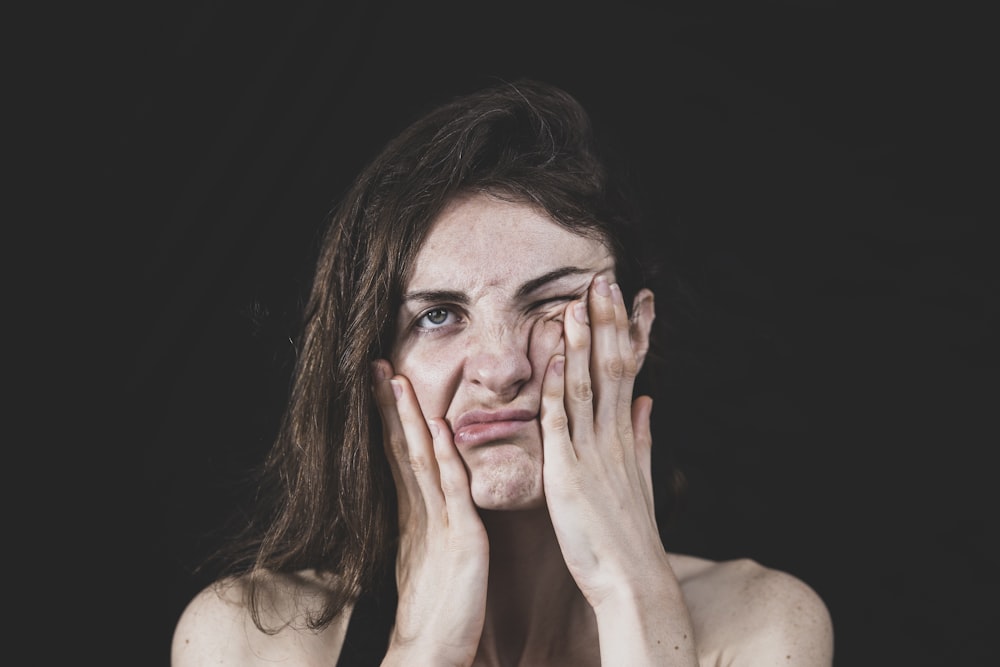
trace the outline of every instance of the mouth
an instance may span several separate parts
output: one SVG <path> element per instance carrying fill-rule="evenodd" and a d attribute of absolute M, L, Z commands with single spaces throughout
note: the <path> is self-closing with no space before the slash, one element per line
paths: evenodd
<path fill-rule="evenodd" d="M 537 417 L 537 413 L 526 410 L 505 410 L 491 411 L 473 410 L 462 415 L 455 421 L 454 432 L 454 442 L 456 446 L 471 446 L 510 438 L 515 436 L 530 424 L 534 423 Z"/>

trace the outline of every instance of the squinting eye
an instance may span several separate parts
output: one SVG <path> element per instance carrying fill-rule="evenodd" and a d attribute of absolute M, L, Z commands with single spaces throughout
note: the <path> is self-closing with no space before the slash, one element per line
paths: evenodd
<path fill-rule="evenodd" d="M 547 318 L 557 321 L 562 321 L 562 320 L 567 303 L 579 297 L 571 295 L 559 296 L 548 299 L 532 304 L 531 309 L 537 312 Z"/>
<path fill-rule="evenodd" d="M 442 308 L 433 308 L 422 315 L 417 321 L 418 328 L 431 329 L 440 327 L 448 323 L 449 319 L 453 317 L 452 313 L 448 309 Z"/>

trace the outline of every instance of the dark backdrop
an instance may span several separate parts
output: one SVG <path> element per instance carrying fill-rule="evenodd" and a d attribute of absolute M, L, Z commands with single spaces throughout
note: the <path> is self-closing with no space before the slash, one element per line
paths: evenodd
<path fill-rule="evenodd" d="M 995 84 L 984 17 L 870 5 L 851 12 L 832 2 L 714 3 L 500 3 L 296 2 L 148 2 L 116 13 L 113 46 L 94 42 L 114 80 L 109 140 L 124 222 L 119 240 L 129 246 L 136 298 L 124 305 L 139 342 L 127 384 L 131 428 L 129 465 L 140 482 L 139 561 L 143 574 L 141 664 L 166 664 L 172 627 L 187 600 L 206 582 L 189 571 L 219 538 L 218 529 L 240 496 L 240 473 L 259 458 L 273 433 L 288 379 L 290 323 L 309 275 L 316 229 L 351 178 L 381 144 L 427 106 L 500 77 L 532 76 L 560 84 L 580 98 L 623 151 L 695 300 L 673 312 L 658 299 L 659 314 L 678 322 L 677 391 L 657 412 L 657 428 L 690 481 L 683 514 L 664 530 L 669 548 L 716 559 L 748 556 L 803 578 L 825 599 L 836 625 L 836 665 L 985 665 L 995 660 L 988 582 L 993 565 L 986 545 L 993 473 L 984 452 L 998 443 L 994 420 L 998 274 L 986 231 L 996 223 L 987 101 Z"/>

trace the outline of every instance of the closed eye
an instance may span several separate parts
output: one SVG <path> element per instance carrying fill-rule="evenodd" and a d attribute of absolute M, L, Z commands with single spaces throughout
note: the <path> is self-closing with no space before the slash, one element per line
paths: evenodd
<path fill-rule="evenodd" d="M 540 300 L 530 304 L 529 310 L 532 311 L 548 307 L 549 306 L 559 304 L 564 304 L 577 299 L 581 298 L 582 295 L 572 294 L 567 295 L 562 295 Z"/>
<path fill-rule="evenodd" d="M 566 304 L 579 298 L 582 295 L 572 294 L 567 294 L 544 299 L 531 303 L 528 308 L 528 312 L 538 316 L 556 321 L 561 322 L 564 310 Z"/>

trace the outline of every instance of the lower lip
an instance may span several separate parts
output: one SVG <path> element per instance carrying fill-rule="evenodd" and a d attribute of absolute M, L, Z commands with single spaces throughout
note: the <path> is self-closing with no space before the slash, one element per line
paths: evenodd
<path fill-rule="evenodd" d="M 510 421 L 479 422 L 461 428 L 454 435 L 454 442 L 456 446 L 471 446 L 510 438 L 516 435 L 534 420 L 515 420 Z"/>

